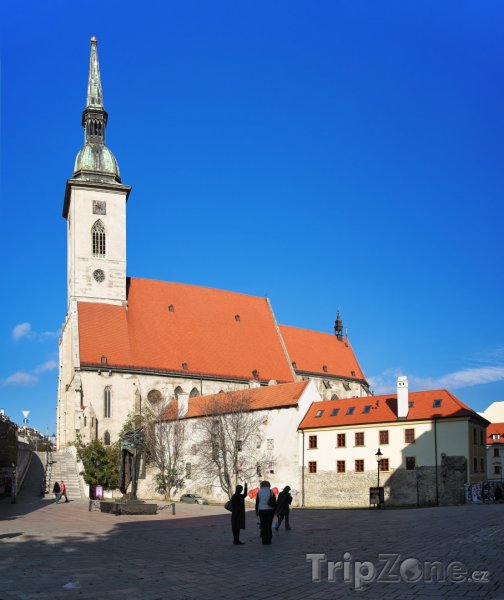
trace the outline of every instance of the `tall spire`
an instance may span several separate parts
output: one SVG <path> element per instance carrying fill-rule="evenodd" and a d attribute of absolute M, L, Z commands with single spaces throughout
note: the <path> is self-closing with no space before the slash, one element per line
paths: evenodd
<path fill-rule="evenodd" d="M 91 37 L 91 47 L 89 69 L 87 99 L 86 106 L 82 116 L 82 125 L 85 129 L 85 141 L 93 143 L 105 143 L 105 130 L 107 123 L 108 116 L 103 105 L 103 98 L 98 58 L 96 37 Z"/>
<path fill-rule="evenodd" d="M 83 147 L 78 153 L 75 164 L 73 178 L 82 180 L 109 183 L 120 183 L 121 181 L 117 162 L 113 154 L 105 144 L 105 130 L 107 126 L 108 116 L 103 104 L 103 97 L 97 49 L 97 39 L 92 36 L 90 56 L 86 106 L 82 114 L 82 125 L 85 131 L 85 142 Z"/>
<path fill-rule="evenodd" d="M 94 35 L 91 39 L 91 48 L 89 72 L 87 100 L 86 108 L 97 107 L 104 109 L 103 102 L 103 98 L 100 74 L 97 50 L 97 41 Z"/>

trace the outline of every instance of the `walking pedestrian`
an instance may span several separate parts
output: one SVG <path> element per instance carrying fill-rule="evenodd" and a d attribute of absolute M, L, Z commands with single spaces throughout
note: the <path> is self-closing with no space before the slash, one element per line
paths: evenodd
<path fill-rule="evenodd" d="M 242 545 L 245 543 L 239 540 L 240 530 L 245 528 L 245 499 L 247 495 L 247 483 L 245 483 L 243 488 L 242 484 L 236 486 L 235 493 L 230 499 L 231 505 L 231 524 L 233 536 L 233 545 Z"/>
<path fill-rule="evenodd" d="M 277 518 L 277 522 L 275 526 L 275 530 L 278 531 L 281 524 L 285 517 L 285 530 L 290 530 L 291 529 L 289 521 L 289 517 L 290 505 L 292 501 L 292 495 L 290 494 L 291 486 L 285 486 L 282 492 L 279 493 L 277 500 L 277 506 L 276 510 Z"/>
<path fill-rule="evenodd" d="M 55 496 L 56 502 L 57 503 L 59 503 L 60 497 L 60 485 L 58 481 L 57 480 L 54 484 L 53 488 L 53 492 Z"/>
<path fill-rule="evenodd" d="M 262 481 L 260 484 L 260 489 L 256 497 L 256 513 L 259 517 L 260 521 L 261 535 L 262 543 L 265 545 L 271 545 L 272 535 L 272 523 L 276 507 L 276 498 L 271 489 L 270 481 Z"/>
<path fill-rule="evenodd" d="M 65 484 L 63 480 L 60 483 L 60 500 L 64 495 L 66 503 L 67 502 L 69 502 L 67 495 L 67 489 Z"/>

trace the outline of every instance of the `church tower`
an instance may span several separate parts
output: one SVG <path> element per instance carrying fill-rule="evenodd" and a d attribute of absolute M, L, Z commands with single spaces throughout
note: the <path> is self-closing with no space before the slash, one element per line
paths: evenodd
<path fill-rule="evenodd" d="M 75 301 L 97 302 L 123 305 L 126 301 L 126 203 L 131 187 L 122 184 L 116 159 L 105 143 L 105 137 L 108 115 L 104 107 L 96 40 L 93 36 L 91 43 L 89 74 L 86 106 L 81 117 L 84 130 L 84 144 L 77 155 L 72 178 L 67 181 L 64 201 L 63 216 L 67 221 L 67 270 L 68 312 Z"/>

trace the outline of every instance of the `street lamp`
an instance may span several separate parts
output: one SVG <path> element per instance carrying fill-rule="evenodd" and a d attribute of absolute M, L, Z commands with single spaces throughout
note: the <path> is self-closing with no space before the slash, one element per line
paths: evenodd
<path fill-rule="evenodd" d="M 378 499 L 377 508 L 381 508 L 380 497 L 380 466 L 383 454 L 381 452 L 380 447 L 375 455 L 377 462 L 377 479 L 378 495 Z"/>

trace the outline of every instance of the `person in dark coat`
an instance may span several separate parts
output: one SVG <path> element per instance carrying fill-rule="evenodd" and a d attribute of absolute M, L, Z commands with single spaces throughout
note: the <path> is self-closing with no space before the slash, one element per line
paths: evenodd
<path fill-rule="evenodd" d="M 292 501 L 292 496 L 290 493 L 291 487 L 286 485 L 282 492 L 280 492 L 277 498 L 277 505 L 276 509 L 277 519 L 277 523 L 274 527 L 277 532 L 284 518 L 285 518 L 285 529 L 290 531 L 289 515 L 290 505 Z"/>
<path fill-rule="evenodd" d="M 238 545 L 243 545 L 239 538 L 241 529 L 245 529 L 245 499 L 247 495 L 247 485 L 245 482 L 245 486 L 237 485 L 235 492 L 230 500 L 231 504 L 231 524 L 233 535 L 233 544 Z"/>
<path fill-rule="evenodd" d="M 58 502 L 60 497 L 60 486 L 58 481 L 57 480 L 54 484 L 53 488 L 53 492 L 55 496 L 56 502 Z"/>
<path fill-rule="evenodd" d="M 495 490 L 494 497 L 495 501 L 501 503 L 503 499 L 503 494 L 502 489 L 498 484 Z"/>

